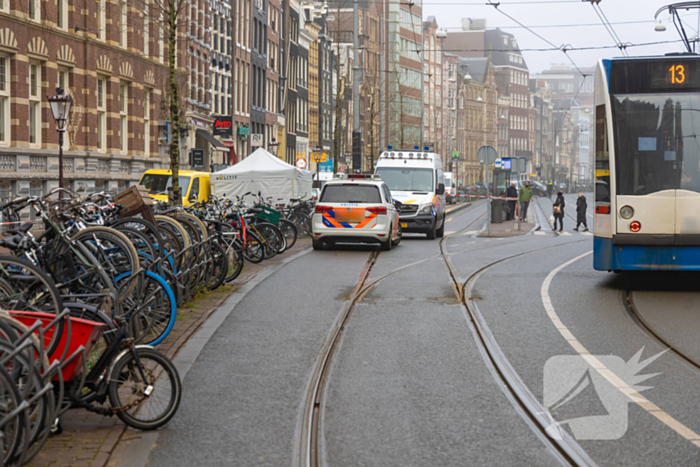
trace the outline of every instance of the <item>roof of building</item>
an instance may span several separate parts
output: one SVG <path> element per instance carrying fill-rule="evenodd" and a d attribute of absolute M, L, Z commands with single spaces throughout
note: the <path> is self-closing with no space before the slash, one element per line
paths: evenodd
<path fill-rule="evenodd" d="M 491 55 L 492 62 L 494 66 L 508 66 L 528 70 L 526 62 L 519 48 L 519 46 L 513 34 L 497 29 L 485 31 L 485 45 L 486 53 Z M 517 61 L 513 61 L 512 58 L 518 58 Z"/>
<path fill-rule="evenodd" d="M 483 84 L 484 82 L 488 68 L 489 59 L 486 57 L 470 58 L 460 57 L 457 61 L 457 72 L 463 77 L 469 74 L 472 80 Z"/>

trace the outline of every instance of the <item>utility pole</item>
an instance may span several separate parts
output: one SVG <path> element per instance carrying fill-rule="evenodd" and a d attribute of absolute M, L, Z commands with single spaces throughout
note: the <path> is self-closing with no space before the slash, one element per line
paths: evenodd
<path fill-rule="evenodd" d="M 363 162 L 362 151 L 360 121 L 359 82 L 360 69 L 359 64 L 359 56 L 358 52 L 359 46 L 359 21 L 358 0 L 353 0 L 354 27 L 353 36 L 353 45 L 354 49 L 353 60 L 353 121 L 352 144 L 353 172 L 358 173 L 362 172 L 362 160 Z"/>
<path fill-rule="evenodd" d="M 387 148 L 386 141 L 385 108 L 386 110 L 385 101 L 385 72 L 388 68 L 385 64 L 385 54 L 384 50 L 385 46 L 384 40 L 385 28 L 384 22 L 385 4 L 383 0 L 382 5 L 382 12 L 379 19 L 380 29 L 380 63 L 379 67 L 380 81 L 380 104 L 379 108 L 380 114 L 380 143 L 379 154 Z M 370 170 L 374 170 L 373 166 Z"/>

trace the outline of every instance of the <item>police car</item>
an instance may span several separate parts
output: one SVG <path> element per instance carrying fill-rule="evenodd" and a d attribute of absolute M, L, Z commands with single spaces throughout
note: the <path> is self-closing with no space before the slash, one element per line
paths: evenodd
<path fill-rule="evenodd" d="M 391 192 L 379 175 L 358 175 L 336 174 L 333 179 L 328 181 L 324 186 L 314 211 L 312 222 L 313 249 L 322 249 L 325 244 L 344 243 L 380 243 L 382 251 L 387 251 L 400 243 L 402 235 L 397 207 L 393 204 Z"/>

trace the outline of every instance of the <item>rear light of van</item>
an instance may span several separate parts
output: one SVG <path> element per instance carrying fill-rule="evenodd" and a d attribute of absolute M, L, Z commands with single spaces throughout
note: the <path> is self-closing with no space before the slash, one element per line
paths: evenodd
<path fill-rule="evenodd" d="M 333 209 L 331 207 L 325 206 L 316 206 L 314 212 L 315 213 L 320 213 L 329 212 Z"/>
<path fill-rule="evenodd" d="M 371 213 L 379 215 L 380 214 L 386 215 L 387 213 L 387 208 L 382 206 L 383 207 L 375 207 L 367 208 L 367 212 L 368 211 Z"/>

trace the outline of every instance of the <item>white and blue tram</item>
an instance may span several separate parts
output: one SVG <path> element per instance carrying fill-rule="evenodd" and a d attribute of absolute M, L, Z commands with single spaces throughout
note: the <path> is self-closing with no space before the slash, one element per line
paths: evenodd
<path fill-rule="evenodd" d="M 606 271 L 642 270 L 675 270 L 700 271 L 700 55 L 677 55 L 660 57 L 601 60 L 598 64 L 595 77 L 595 158 L 594 268 Z"/>

